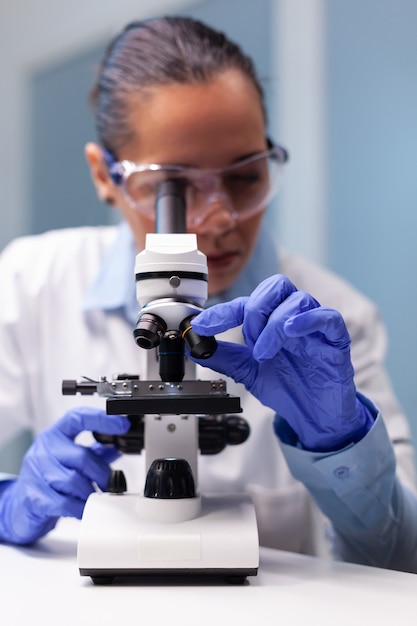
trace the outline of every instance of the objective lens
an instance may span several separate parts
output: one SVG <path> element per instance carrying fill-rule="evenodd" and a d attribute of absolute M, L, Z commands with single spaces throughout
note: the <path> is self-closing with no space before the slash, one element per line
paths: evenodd
<path fill-rule="evenodd" d="M 212 356 L 217 348 L 217 342 L 214 336 L 200 336 L 192 330 L 191 322 L 195 315 L 193 315 L 184 319 L 180 324 L 179 329 L 192 357 L 199 359 L 207 359 Z"/>
<path fill-rule="evenodd" d="M 178 331 L 168 331 L 161 340 L 159 352 L 159 371 L 162 382 L 181 382 L 183 379 L 185 371 L 185 364 L 184 341 L 181 337 Z"/>
<path fill-rule="evenodd" d="M 150 349 L 158 346 L 167 329 L 167 327 L 164 320 L 155 314 L 145 313 L 139 316 L 136 327 L 133 332 L 135 340 L 138 346 L 145 349 Z"/>

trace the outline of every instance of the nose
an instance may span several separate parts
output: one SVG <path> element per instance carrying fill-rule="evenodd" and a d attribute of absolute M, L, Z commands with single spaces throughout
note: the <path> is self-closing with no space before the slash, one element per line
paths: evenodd
<path fill-rule="evenodd" d="M 229 197 L 225 192 L 213 192 L 208 196 L 204 207 L 201 207 L 198 213 L 192 219 L 191 225 L 194 231 L 199 234 L 213 234 L 218 235 L 226 233 L 234 227 L 237 219 L 237 215 Z"/>

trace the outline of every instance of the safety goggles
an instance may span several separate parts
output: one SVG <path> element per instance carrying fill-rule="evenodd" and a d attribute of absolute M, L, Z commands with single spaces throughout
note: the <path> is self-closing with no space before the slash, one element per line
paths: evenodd
<path fill-rule="evenodd" d="M 224 168 L 206 169 L 178 165 L 152 164 L 138 164 L 127 160 L 117 161 L 109 151 L 104 150 L 104 156 L 111 176 L 114 183 L 121 186 L 125 196 L 132 207 L 152 220 L 155 216 L 155 206 L 158 188 L 161 182 L 168 179 L 180 179 L 185 185 L 186 192 L 187 224 L 188 228 L 198 228 L 212 211 L 217 210 L 220 206 L 230 212 L 235 220 L 244 220 L 265 209 L 268 203 L 277 191 L 283 172 L 283 166 L 288 159 L 288 153 L 283 147 L 273 144 L 268 140 L 269 149 L 250 156 Z"/>

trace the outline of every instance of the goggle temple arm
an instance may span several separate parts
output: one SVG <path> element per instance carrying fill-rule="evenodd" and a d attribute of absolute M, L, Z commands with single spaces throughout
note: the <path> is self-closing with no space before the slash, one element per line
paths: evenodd
<path fill-rule="evenodd" d="M 109 171 L 110 177 L 111 175 L 112 180 L 115 185 L 121 185 L 123 179 L 121 174 L 117 166 L 118 164 L 117 160 L 111 152 L 106 148 L 102 146 L 102 151 L 104 159 Z"/>
<path fill-rule="evenodd" d="M 274 148 L 279 150 L 281 157 L 281 161 L 282 163 L 286 163 L 289 159 L 289 154 L 288 150 L 272 141 L 272 140 L 268 135 L 266 138 L 268 149 L 270 149 Z"/>

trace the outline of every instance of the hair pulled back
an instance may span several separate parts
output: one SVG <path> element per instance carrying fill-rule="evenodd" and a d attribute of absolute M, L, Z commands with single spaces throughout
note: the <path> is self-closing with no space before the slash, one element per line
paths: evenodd
<path fill-rule="evenodd" d="M 217 74 L 230 69 L 238 69 L 251 80 L 259 94 L 261 103 L 265 115 L 263 90 L 257 77 L 252 60 L 242 52 L 241 48 L 222 33 L 194 19 L 185 17 L 162 17 L 131 23 L 110 43 L 100 66 L 96 82 L 91 93 L 90 100 L 93 106 L 99 142 L 114 154 L 133 137 L 129 122 L 129 110 L 130 96 L 144 94 L 148 88 L 174 83 L 193 84 L 207 82 Z"/>

